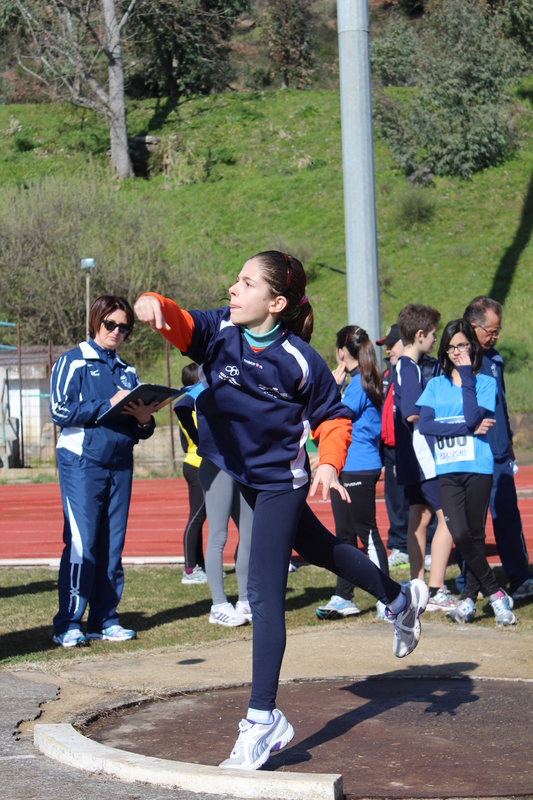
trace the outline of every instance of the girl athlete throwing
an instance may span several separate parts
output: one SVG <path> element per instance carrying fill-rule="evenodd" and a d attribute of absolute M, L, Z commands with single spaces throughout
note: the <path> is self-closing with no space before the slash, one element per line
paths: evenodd
<path fill-rule="evenodd" d="M 351 500 L 338 479 L 350 441 L 351 420 L 327 364 L 309 345 L 313 326 L 313 312 L 305 293 L 306 275 L 298 259 L 275 250 L 257 254 L 245 263 L 230 291 L 230 306 L 210 311 L 182 311 L 174 302 L 154 293 L 143 294 L 134 306 L 139 320 L 159 332 L 201 366 L 201 378 L 207 389 L 197 397 L 199 452 L 234 477 L 254 511 L 247 594 L 253 615 L 253 667 L 251 699 L 246 718 L 239 724 L 240 734 L 231 755 L 220 766 L 245 770 L 259 769 L 272 753 L 290 743 L 295 731 L 275 705 L 280 670 L 286 641 L 285 620 L 285 595 L 289 561 L 293 547 L 306 561 L 327 569 L 374 595 L 387 606 L 386 613 L 395 628 L 393 651 L 398 658 L 408 655 L 416 646 L 420 637 L 419 615 L 424 611 L 429 595 L 424 581 L 415 579 L 403 589 L 357 549 L 338 540 L 319 522 L 306 503 L 311 473 L 305 447 L 310 428 L 319 443 L 319 465 L 309 493 L 312 497 L 321 485 L 323 499 L 334 488 L 347 503 Z"/>

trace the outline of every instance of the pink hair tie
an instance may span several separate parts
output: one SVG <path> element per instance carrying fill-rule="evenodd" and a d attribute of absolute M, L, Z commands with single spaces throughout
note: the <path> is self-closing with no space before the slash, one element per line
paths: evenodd
<path fill-rule="evenodd" d="M 299 303 L 300 308 L 301 307 L 307 303 L 309 303 L 309 301 L 306 295 L 304 295 Z"/>

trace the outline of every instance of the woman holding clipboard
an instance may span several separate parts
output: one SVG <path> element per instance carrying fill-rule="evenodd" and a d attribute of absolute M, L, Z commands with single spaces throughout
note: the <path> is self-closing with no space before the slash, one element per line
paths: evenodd
<path fill-rule="evenodd" d="M 135 638 L 136 632 L 120 626 L 117 610 L 124 586 L 124 574 L 121 560 L 129 510 L 133 469 L 133 447 L 141 439 L 148 439 L 156 428 L 152 413 L 159 403 L 126 403 L 120 414 L 106 414 L 139 385 L 136 369 L 117 356 L 116 350 L 130 335 L 134 322 L 134 313 L 128 301 L 120 297 L 105 295 L 93 300 L 89 316 L 90 339 L 62 355 L 52 369 L 50 403 L 52 420 L 61 430 L 57 445 L 58 470 L 64 517 L 64 548 L 60 564 L 58 583 L 59 609 L 54 619 L 54 643 L 66 648 L 87 645 L 90 639 L 121 641 Z M 86 636 L 81 632 L 81 620 L 88 604 L 89 610 Z"/>
<path fill-rule="evenodd" d="M 476 612 L 476 600 L 480 589 L 489 598 L 498 626 L 508 626 L 516 623 L 512 598 L 499 586 L 487 561 L 485 550 L 485 523 L 492 486 L 493 456 L 485 435 L 495 420 L 488 416 L 494 413 L 496 401 L 496 382 L 494 378 L 478 373 L 483 354 L 472 326 L 464 319 L 448 322 L 442 335 L 438 356 L 439 362 L 444 374 L 431 380 L 416 403 L 421 408 L 418 428 L 421 434 L 435 436 L 435 463 L 443 512 L 453 540 L 468 567 L 466 582 L 462 602 L 446 615 L 459 624 L 473 622 Z"/>

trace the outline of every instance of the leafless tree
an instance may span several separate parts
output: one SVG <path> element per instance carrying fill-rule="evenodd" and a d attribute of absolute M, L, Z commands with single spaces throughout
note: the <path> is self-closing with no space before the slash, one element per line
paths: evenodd
<path fill-rule="evenodd" d="M 35 78 L 45 84 L 59 99 L 104 115 L 110 131 L 111 156 L 115 173 L 122 179 L 133 176 L 133 170 L 128 147 L 122 45 L 123 30 L 139 0 L 51 0 L 44 2 L 15 0 L 22 16 L 25 35 L 18 57 L 19 64 Z"/>

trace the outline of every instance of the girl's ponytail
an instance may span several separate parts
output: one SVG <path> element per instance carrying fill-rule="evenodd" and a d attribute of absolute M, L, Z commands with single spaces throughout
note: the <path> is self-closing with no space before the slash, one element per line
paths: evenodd
<path fill-rule="evenodd" d="M 374 346 L 366 331 L 356 326 L 346 326 L 337 333 L 336 345 L 339 350 L 345 348 L 352 357 L 358 361 L 362 388 L 376 408 L 380 411 L 384 401 L 383 382 Z"/>

